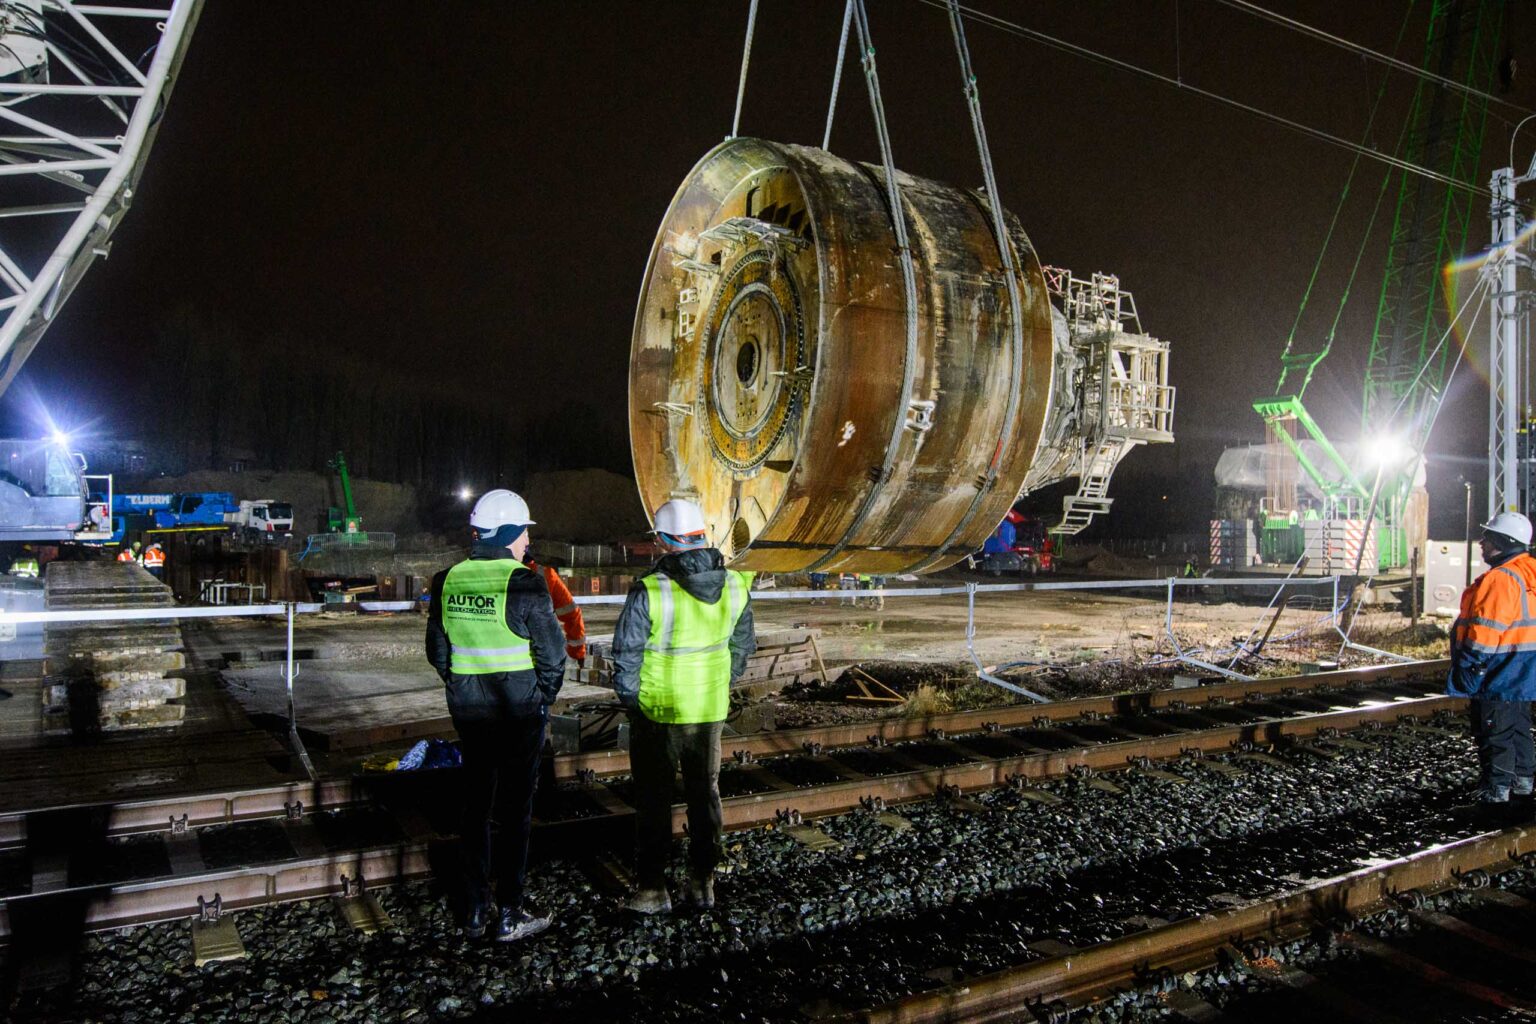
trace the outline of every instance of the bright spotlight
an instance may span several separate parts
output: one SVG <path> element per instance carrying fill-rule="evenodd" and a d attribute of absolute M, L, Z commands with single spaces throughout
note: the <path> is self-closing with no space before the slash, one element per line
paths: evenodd
<path fill-rule="evenodd" d="M 473 490 L 467 486 L 461 486 L 458 491 L 459 500 L 463 502 L 467 502 L 471 500 L 473 496 Z"/>
<path fill-rule="evenodd" d="M 1381 467 L 1391 467 L 1401 465 L 1409 461 L 1414 456 L 1414 450 L 1399 436 L 1388 434 L 1381 434 L 1368 439 L 1365 444 L 1365 454 L 1372 464 Z"/>
<path fill-rule="evenodd" d="M 51 441 L 56 444 L 63 447 L 68 447 L 71 441 L 70 435 L 66 432 L 55 427 L 51 432 L 50 437 Z"/>

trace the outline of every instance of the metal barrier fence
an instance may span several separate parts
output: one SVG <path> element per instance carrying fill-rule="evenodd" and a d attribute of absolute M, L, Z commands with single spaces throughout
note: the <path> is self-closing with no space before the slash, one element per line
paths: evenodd
<path fill-rule="evenodd" d="M 1326 588 L 1330 594 L 1330 610 L 1320 621 L 1330 622 L 1341 639 L 1340 653 L 1349 649 L 1402 662 L 1414 659 L 1353 642 L 1339 622 L 1349 600 L 1340 601 L 1338 576 L 1315 578 L 1257 579 L 1219 578 L 1190 578 L 1002 584 L 969 583 L 958 586 L 883 588 L 863 590 L 753 590 L 750 597 L 755 601 L 822 600 L 834 595 L 899 599 L 918 597 L 965 596 L 967 605 L 966 646 L 978 678 L 1035 701 L 1049 700 L 996 674 L 1029 662 L 1017 662 L 985 666 L 975 649 L 977 595 L 1039 591 L 1164 590 L 1165 594 L 1164 635 L 1174 649 L 1172 660 L 1238 680 L 1254 679 L 1233 669 L 1247 641 L 1226 668 L 1194 656 L 1182 647 L 1173 631 L 1175 595 L 1180 589 L 1221 588 L 1275 588 L 1269 607 L 1288 589 Z M 289 743 L 311 781 L 317 777 L 311 759 L 299 736 L 293 684 L 300 671 L 294 657 L 294 624 L 297 616 L 329 610 L 323 603 L 289 603 L 239 606 L 0 612 L 0 628 L 26 624 L 125 621 L 149 621 L 215 618 L 280 617 L 285 620 L 284 678 Z M 419 610 L 421 605 L 413 600 L 382 602 L 357 602 L 362 611 L 379 612 Z M 623 605 L 626 595 L 585 595 L 573 597 L 577 606 Z"/>

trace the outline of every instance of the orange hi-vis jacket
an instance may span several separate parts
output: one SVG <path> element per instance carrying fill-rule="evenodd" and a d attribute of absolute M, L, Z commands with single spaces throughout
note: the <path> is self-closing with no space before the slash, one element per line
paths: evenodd
<path fill-rule="evenodd" d="M 163 567 L 166 559 L 164 550 L 152 545 L 150 548 L 145 549 L 142 555 L 142 563 L 147 568 L 154 568 Z"/>
<path fill-rule="evenodd" d="M 1536 558 L 1523 552 L 1479 576 L 1463 593 L 1460 614 L 1453 625 L 1451 640 L 1452 665 L 1446 689 L 1449 695 L 1495 700 L 1524 701 L 1536 700 L 1536 610 Z"/>
<path fill-rule="evenodd" d="M 127 548 L 121 549 L 116 557 L 116 561 L 121 562 L 138 562 L 139 560 L 131 550 Z"/>
<path fill-rule="evenodd" d="M 585 660 L 586 655 L 585 630 L 583 617 L 579 607 L 574 602 L 572 594 L 554 568 L 542 566 L 530 559 L 523 564 L 544 576 L 556 617 L 560 621 L 566 640 L 566 653 L 569 658 Z"/>

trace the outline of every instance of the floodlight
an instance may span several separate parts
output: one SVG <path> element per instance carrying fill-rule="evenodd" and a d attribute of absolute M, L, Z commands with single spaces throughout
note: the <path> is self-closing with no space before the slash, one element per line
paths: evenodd
<path fill-rule="evenodd" d="M 1364 447 L 1365 454 L 1370 463 L 1379 467 L 1388 468 L 1404 464 L 1412 458 L 1415 453 L 1412 447 L 1399 436 L 1391 434 L 1378 434 L 1366 440 Z"/>

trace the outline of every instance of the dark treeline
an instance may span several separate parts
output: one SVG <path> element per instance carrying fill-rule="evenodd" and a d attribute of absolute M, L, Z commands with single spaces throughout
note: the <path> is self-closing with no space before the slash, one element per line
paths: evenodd
<path fill-rule="evenodd" d="M 441 364 L 452 357 L 443 345 L 423 342 L 414 366 L 392 365 L 292 331 L 254 338 L 233 325 L 197 312 L 183 311 L 173 314 L 153 336 L 142 358 L 158 370 L 152 391 L 123 410 L 119 430 L 150 443 L 165 460 L 189 470 L 220 467 L 241 456 L 263 469 L 323 471 L 336 450 L 344 451 L 354 474 L 364 478 L 444 487 L 510 485 L 542 470 L 599 466 L 624 472 L 629 469 L 623 410 L 596 410 L 584 401 L 540 394 L 534 403 L 522 397 L 538 385 L 536 369 L 526 380 L 484 380 L 466 368 L 461 386 L 442 382 L 454 375 Z"/>

